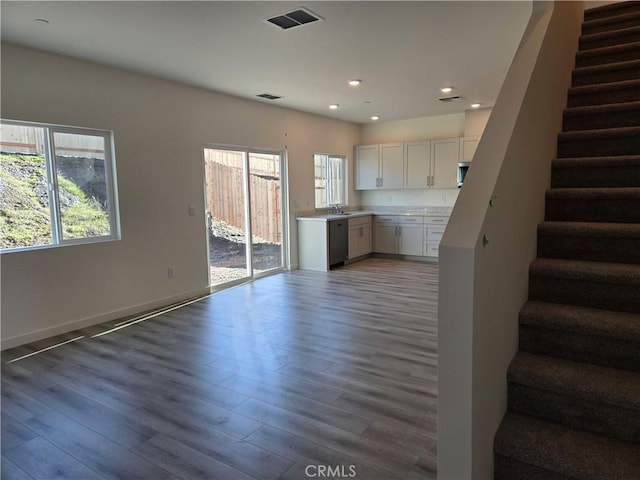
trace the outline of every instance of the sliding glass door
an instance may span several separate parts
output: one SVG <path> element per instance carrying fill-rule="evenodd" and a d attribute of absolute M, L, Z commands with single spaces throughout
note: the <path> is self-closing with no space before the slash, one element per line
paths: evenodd
<path fill-rule="evenodd" d="M 282 181 L 283 155 L 278 153 L 239 149 L 208 148 L 204 148 L 207 212 L 207 226 L 209 250 L 210 284 L 213 289 L 245 281 L 255 276 L 280 270 L 284 268 L 283 221 L 282 206 L 283 186 Z"/>

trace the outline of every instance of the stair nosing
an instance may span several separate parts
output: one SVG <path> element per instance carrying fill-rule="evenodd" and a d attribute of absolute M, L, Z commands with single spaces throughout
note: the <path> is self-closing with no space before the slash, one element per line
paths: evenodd
<path fill-rule="evenodd" d="M 548 220 L 541 223 L 538 227 L 538 234 L 549 235 L 554 235 L 559 234 L 580 236 L 579 235 L 591 236 L 610 237 L 618 238 L 623 237 L 640 238 L 640 224 L 612 222 L 592 222 L 550 221 Z"/>
<path fill-rule="evenodd" d="M 542 257 L 538 257 L 532 261 L 529 267 L 529 273 L 530 279 L 535 277 L 550 278 L 606 284 L 627 285 L 640 286 L 640 265 L 610 262 L 562 259 Z"/>
<path fill-rule="evenodd" d="M 609 198 L 617 198 L 640 197 L 640 187 L 579 187 L 575 188 L 567 187 L 562 187 L 558 188 L 551 188 L 546 191 L 546 198 L 556 199 L 567 198 L 567 199 L 574 198 L 578 196 L 596 198 L 608 197 Z"/>
<path fill-rule="evenodd" d="M 596 137 L 605 138 L 634 136 L 640 136 L 640 126 L 626 126 L 622 127 L 615 127 L 596 129 L 590 129 L 566 131 L 560 132 L 558 135 L 558 141 L 570 141 L 584 138 L 593 139 Z"/>
<path fill-rule="evenodd" d="M 594 433 L 573 429 L 545 420 L 514 412 L 507 412 L 495 437 L 494 450 L 498 454 L 521 461 L 574 478 L 587 478 L 598 479 L 611 478 L 616 474 L 640 471 L 640 446 Z M 609 469 L 605 470 L 607 465 L 600 461 L 601 456 L 615 460 L 610 463 L 617 466 L 617 472 L 613 472 Z M 567 463 L 567 456 L 570 451 L 572 455 Z M 558 456 L 558 452 L 563 452 L 563 457 Z M 506 438 L 512 441 L 505 442 Z M 516 438 L 514 443 L 512 436 Z"/>
<path fill-rule="evenodd" d="M 619 29 L 600 32 L 597 32 L 582 34 L 579 40 L 580 47 L 580 51 L 586 51 L 591 49 L 583 49 L 585 43 L 587 44 L 591 42 L 599 40 L 606 39 L 610 37 L 622 37 L 626 34 L 633 33 L 636 31 L 640 31 L 640 26 L 633 26 L 629 27 L 624 27 Z M 594 47 L 597 48 L 603 48 L 601 47 Z"/>
<path fill-rule="evenodd" d="M 574 397 L 640 412 L 640 372 L 625 370 L 566 359 L 543 354 L 519 351 L 515 356 L 508 368 L 507 379 L 509 383 L 523 385 Z"/>
<path fill-rule="evenodd" d="M 640 67 L 640 59 L 632 59 L 634 60 L 629 60 L 607 63 L 600 64 L 596 65 L 592 65 L 574 68 L 572 74 L 574 77 L 578 76 L 588 75 L 592 74 L 601 70 L 611 71 L 628 69 Z"/>
<path fill-rule="evenodd" d="M 631 80 L 623 80 L 615 82 L 610 82 L 587 85 L 573 86 L 569 88 L 569 95 L 578 95 L 592 92 L 593 91 L 621 90 L 627 88 L 640 87 L 640 79 L 633 79 Z"/>
<path fill-rule="evenodd" d="M 565 117 L 571 117 L 585 115 L 626 111 L 640 110 L 640 100 L 632 101 L 608 104 L 592 105 L 568 107 L 562 112 Z"/>
<path fill-rule="evenodd" d="M 640 20 L 640 12 L 632 12 L 628 13 L 624 13 L 619 15 L 614 15 L 602 18 L 589 20 L 585 20 L 583 23 L 583 30 L 589 30 L 590 28 L 611 24 L 617 24 L 623 21 L 631 19 L 638 17 Z"/>
<path fill-rule="evenodd" d="M 520 312 L 518 321 L 520 325 L 531 326 L 620 340 L 640 341 L 640 314 L 608 310 L 582 306 L 566 305 L 541 301 L 530 300 L 525 303 Z"/>
<path fill-rule="evenodd" d="M 583 157 L 559 157 L 552 160 L 552 169 L 592 167 L 611 167 L 631 165 L 640 165 L 640 155 L 613 155 L 611 156 Z"/>
<path fill-rule="evenodd" d="M 584 16 L 584 21 L 590 21 L 589 17 L 602 12 L 615 12 L 618 10 L 626 9 L 630 5 L 623 1 L 620 2 L 612 3 L 602 5 L 588 9 L 585 9 Z M 616 15 L 609 15 L 601 18 L 609 18 Z M 590 20 L 596 20 L 595 18 Z"/>
<path fill-rule="evenodd" d="M 576 59 L 581 60 L 606 55 L 617 52 L 626 51 L 640 50 L 640 41 L 633 41 L 625 43 L 601 47 L 597 47 L 589 49 L 583 50 L 579 50 L 576 54 Z"/>

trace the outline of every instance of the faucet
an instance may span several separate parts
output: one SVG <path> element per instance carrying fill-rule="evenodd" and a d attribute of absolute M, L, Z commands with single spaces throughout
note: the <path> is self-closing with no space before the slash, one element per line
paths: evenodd
<path fill-rule="evenodd" d="M 341 205 L 339 204 L 335 204 L 333 207 L 335 214 L 342 213 Z"/>

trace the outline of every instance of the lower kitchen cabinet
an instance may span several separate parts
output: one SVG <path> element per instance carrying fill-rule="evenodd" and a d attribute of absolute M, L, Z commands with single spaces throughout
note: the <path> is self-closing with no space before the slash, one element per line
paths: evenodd
<path fill-rule="evenodd" d="M 423 216 L 410 216 L 376 215 L 375 220 L 375 244 L 374 251 L 378 253 L 385 253 L 418 256 L 423 256 Z"/>
<path fill-rule="evenodd" d="M 448 217 L 424 217 L 424 242 L 423 255 L 427 257 L 439 257 L 439 245 L 445 230 L 448 221 Z"/>
<path fill-rule="evenodd" d="M 349 225 L 348 258 L 353 259 L 361 256 L 370 254 L 372 251 L 372 216 L 363 216 L 365 217 L 349 218 Z"/>

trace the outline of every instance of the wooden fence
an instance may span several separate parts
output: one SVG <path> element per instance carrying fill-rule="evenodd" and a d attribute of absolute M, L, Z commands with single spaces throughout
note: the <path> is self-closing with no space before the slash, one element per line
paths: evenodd
<path fill-rule="evenodd" d="M 224 161 L 219 161 L 215 156 L 205 154 L 207 193 L 207 207 L 212 216 L 238 228 L 244 230 L 245 226 L 244 205 L 244 185 L 242 161 L 241 153 L 234 161 L 233 156 L 237 152 L 224 152 L 232 155 L 223 155 Z M 252 158 L 249 180 L 252 235 L 273 243 L 282 243 L 281 218 L 281 188 L 279 174 L 279 166 L 274 165 L 277 159 L 259 158 Z"/>

